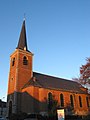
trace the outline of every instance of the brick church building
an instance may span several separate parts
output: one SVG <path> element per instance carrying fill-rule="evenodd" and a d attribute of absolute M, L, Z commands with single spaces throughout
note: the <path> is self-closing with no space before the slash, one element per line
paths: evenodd
<path fill-rule="evenodd" d="M 21 112 L 28 113 L 36 113 L 47 114 L 48 112 L 48 106 L 51 102 L 54 95 L 54 99 L 58 101 L 58 108 L 62 108 L 66 109 L 66 114 L 70 114 L 69 110 L 66 108 L 72 108 L 73 112 L 73 114 L 80 115 L 87 115 L 89 112 L 90 101 L 90 97 L 86 88 L 83 87 L 78 83 L 77 82 L 65 79 L 47 75 L 39 73 L 34 72 L 32 67 L 33 65 L 33 53 L 28 50 L 26 35 L 25 22 L 25 20 L 24 19 L 22 26 L 20 36 L 17 47 L 16 47 L 15 51 L 11 54 L 10 59 L 10 67 L 8 85 L 7 105 L 8 111 L 8 115 L 10 115 L 14 113 L 16 114 Z"/>

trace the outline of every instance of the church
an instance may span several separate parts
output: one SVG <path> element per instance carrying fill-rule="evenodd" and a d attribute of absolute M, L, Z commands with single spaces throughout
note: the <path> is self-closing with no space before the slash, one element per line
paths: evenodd
<path fill-rule="evenodd" d="M 11 55 L 10 58 L 10 67 L 8 83 L 7 103 L 8 115 L 20 113 L 28 113 L 26 114 L 35 113 L 39 113 L 44 115 L 48 114 L 48 109 L 51 107 L 47 107 L 52 103 L 52 99 L 56 100 L 58 102 L 58 106 L 59 110 L 61 108 L 66 109 L 66 113 L 67 114 L 71 114 L 70 109 L 67 109 L 68 108 L 72 108 L 73 114 L 78 115 L 87 115 L 89 112 L 90 100 L 90 96 L 88 93 L 87 89 L 82 86 L 78 83 L 77 82 L 65 79 L 47 75 L 40 73 L 34 72 L 33 69 L 33 53 L 28 49 L 26 33 L 26 28 L 25 21 L 24 19 L 22 26 L 19 39 L 18 44 L 15 50 Z"/>

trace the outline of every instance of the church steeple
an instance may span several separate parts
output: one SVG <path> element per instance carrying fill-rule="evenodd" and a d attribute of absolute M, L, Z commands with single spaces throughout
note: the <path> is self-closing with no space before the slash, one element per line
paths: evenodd
<path fill-rule="evenodd" d="M 28 51 L 27 45 L 26 32 L 25 23 L 25 19 L 23 22 L 21 31 L 19 39 L 18 45 L 16 49 L 20 49 Z"/>
<path fill-rule="evenodd" d="M 33 55 L 29 50 L 28 52 L 27 44 L 26 33 L 25 24 L 25 20 L 24 20 L 22 25 L 19 41 L 17 47 L 13 53 L 11 54 L 10 59 L 10 70 L 9 74 L 8 87 L 8 99 L 7 97 L 8 103 L 7 101 L 8 105 L 9 116 L 13 114 L 13 113 L 16 114 L 23 112 L 22 107 L 23 109 L 21 102 L 22 100 L 21 95 L 23 86 L 33 77 L 33 72 L 32 68 L 33 64 L 32 66 L 33 59 Z"/>

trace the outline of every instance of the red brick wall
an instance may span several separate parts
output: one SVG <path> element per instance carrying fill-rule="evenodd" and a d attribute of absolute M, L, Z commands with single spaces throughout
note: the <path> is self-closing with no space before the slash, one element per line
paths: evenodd
<path fill-rule="evenodd" d="M 8 89 L 8 94 L 10 94 L 14 92 L 15 91 L 20 92 L 23 86 L 29 81 L 32 76 L 32 55 L 33 57 L 32 53 L 26 51 L 20 50 L 17 49 L 11 56 L 10 59 L 10 70 L 9 74 Z M 23 57 L 26 56 L 28 60 L 28 65 L 23 65 Z M 14 57 L 15 59 L 15 64 L 16 65 L 12 66 L 12 62 L 11 62 Z"/>
<path fill-rule="evenodd" d="M 74 110 L 76 114 L 87 114 L 88 113 L 88 109 L 86 99 L 86 97 L 89 95 L 85 94 L 81 94 L 70 92 L 60 91 L 62 90 L 58 91 L 60 90 L 54 90 L 41 88 L 35 87 L 36 88 L 32 87 L 34 89 L 31 89 L 31 87 L 29 87 L 24 89 L 23 88 L 22 92 L 26 92 L 35 99 L 41 103 L 45 103 L 48 98 L 48 93 L 50 92 L 54 95 L 56 100 L 58 100 L 58 104 L 60 105 L 60 94 L 62 93 L 64 96 L 64 107 L 66 107 L 68 103 L 69 105 L 70 103 L 70 95 L 74 96 L 73 97 L 74 105 Z M 46 111 L 46 106 L 42 104 L 39 104 L 43 106 L 39 106 L 40 111 Z M 79 96 L 81 96 L 82 100 L 82 107 L 80 107 L 79 100 Z M 26 103 L 29 104 L 31 103 Z M 90 100 L 89 101 L 90 103 Z"/>

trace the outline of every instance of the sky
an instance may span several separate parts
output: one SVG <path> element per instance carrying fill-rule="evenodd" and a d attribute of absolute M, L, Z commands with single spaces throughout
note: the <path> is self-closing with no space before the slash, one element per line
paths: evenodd
<path fill-rule="evenodd" d="M 0 0 L 0 53 L 1 57 L 0 62 L 0 99 L 4 100 L 5 102 L 7 99 L 7 92 L 8 80 L 10 64 L 10 56 L 14 51 L 17 46 L 22 25 L 24 17 L 25 16 L 26 21 L 26 25 L 27 41 L 29 50 L 34 54 L 33 65 L 33 71 L 46 74 L 49 75 L 67 79 L 72 80 L 72 78 L 80 76 L 79 75 L 79 70 L 81 65 L 86 63 L 86 58 L 90 56 L 90 0 L 6 0 Z"/>

